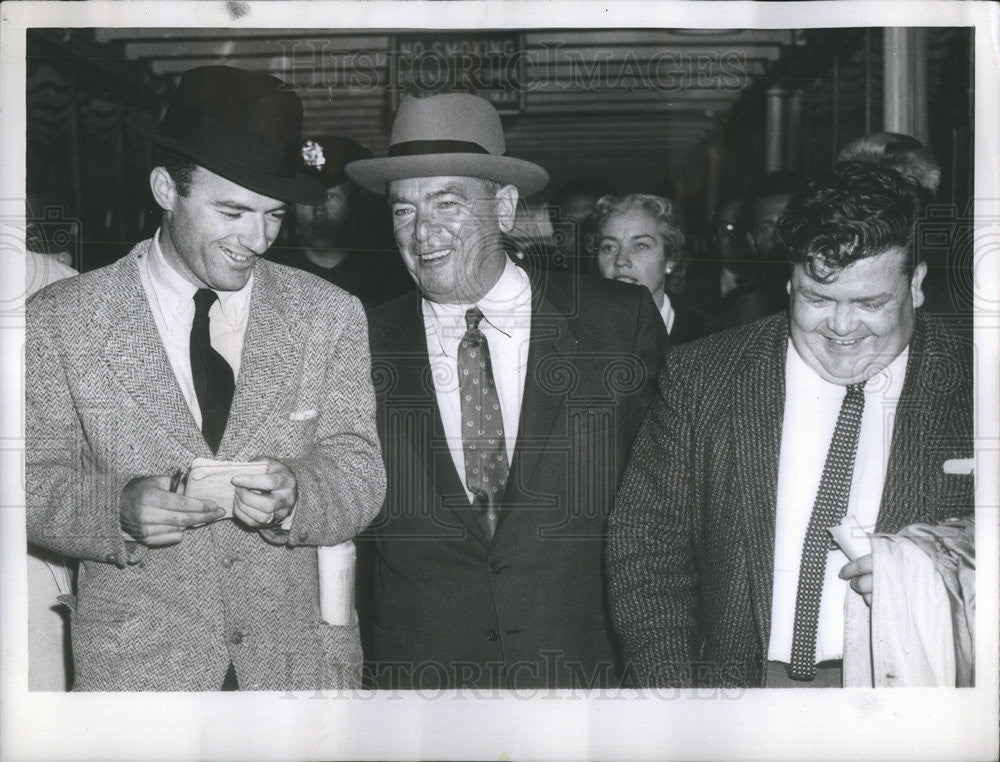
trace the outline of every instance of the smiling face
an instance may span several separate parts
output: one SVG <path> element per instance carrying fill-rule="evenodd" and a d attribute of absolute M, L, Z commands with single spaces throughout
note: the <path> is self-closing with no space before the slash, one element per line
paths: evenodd
<path fill-rule="evenodd" d="M 665 254 L 665 242 L 661 234 L 659 220 L 642 210 L 634 209 L 627 212 L 612 212 L 605 217 L 598 232 L 597 248 L 598 266 L 603 277 L 647 286 L 659 308 L 663 304 L 666 270 L 671 261 Z"/>
<path fill-rule="evenodd" d="M 468 177 L 428 177 L 392 181 L 388 188 L 395 238 L 405 264 L 424 296 L 434 302 L 472 304 L 484 296 L 500 278 L 507 260 L 501 241 L 501 233 L 512 229 L 517 199 L 517 189 L 508 185 L 495 190 L 482 180 Z"/>
<path fill-rule="evenodd" d="M 187 195 L 181 195 L 173 179 L 163 167 L 153 168 L 150 178 L 154 196 L 164 212 L 160 240 L 165 257 L 176 270 L 196 285 L 219 291 L 240 290 L 248 281 L 256 258 L 265 253 L 277 237 L 285 211 L 285 203 L 249 190 L 199 166 L 194 172 Z"/>
<path fill-rule="evenodd" d="M 922 282 L 926 272 L 926 263 L 920 263 L 909 278 L 905 273 L 906 250 L 894 247 L 879 255 L 858 260 L 838 271 L 828 283 L 822 283 L 810 277 L 801 263 L 794 266 L 789 286 L 791 338 L 795 349 L 805 362 L 824 379 L 836 384 L 847 385 L 866 380 L 893 361 L 908 344 L 913 332 L 915 311 L 923 302 Z"/>

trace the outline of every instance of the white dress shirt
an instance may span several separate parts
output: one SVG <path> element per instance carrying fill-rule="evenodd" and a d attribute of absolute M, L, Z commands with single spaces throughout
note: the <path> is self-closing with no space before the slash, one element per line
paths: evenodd
<path fill-rule="evenodd" d="M 202 424 L 202 416 L 194 385 L 190 360 L 190 335 L 195 312 L 193 297 L 199 287 L 187 279 L 168 262 L 159 244 L 159 228 L 154 236 L 148 255 L 138 260 L 140 279 L 165 351 L 186 402 L 199 428 Z M 247 284 L 239 291 L 217 291 L 219 298 L 209 310 L 211 345 L 233 368 L 234 379 L 238 378 L 242 352 L 248 320 L 253 278 L 252 274 Z"/>
<path fill-rule="evenodd" d="M 502 414 L 508 463 L 512 463 L 518 432 L 520 411 L 525 379 L 531 327 L 531 287 L 527 274 L 508 260 L 499 280 L 487 294 L 474 305 L 435 303 L 423 298 L 422 304 L 428 352 L 437 402 L 453 461 L 471 503 L 474 498 L 466 485 L 457 363 L 457 349 L 467 329 L 465 315 L 468 309 L 476 305 L 485 316 L 479 326 L 489 347 L 492 368 Z"/>
<path fill-rule="evenodd" d="M 785 371 L 785 401 L 778 477 L 772 614 L 768 659 L 788 663 L 790 659 L 800 562 L 805 536 L 829 447 L 847 388 L 824 380 L 802 360 L 789 339 Z M 908 349 L 904 349 L 888 366 L 868 380 L 864 389 L 865 401 L 846 516 L 854 516 L 865 532 L 873 532 L 881 502 L 896 410 L 905 377 Z M 819 613 L 816 662 L 843 658 L 845 595 L 856 595 L 837 574 L 849 560 L 839 548 L 829 552 Z"/>
<path fill-rule="evenodd" d="M 668 295 L 664 294 L 664 300 L 662 305 L 659 309 L 660 314 L 665 326 L 668 336 L 672 331 L 675 317 L 675 313 L 673 309 Z"/>

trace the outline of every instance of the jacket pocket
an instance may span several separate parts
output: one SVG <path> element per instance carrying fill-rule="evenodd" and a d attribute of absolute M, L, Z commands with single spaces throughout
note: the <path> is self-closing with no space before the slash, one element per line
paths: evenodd
<path fill-rule="evenodd" d="M 69 605 L 74 614 L 74 620 L 78 623 L 94 622 L 121 623 L 130 621 L 136 617 L 137 613 L 135 606 L 108 598 L 91 594 L 88 594 L 75 598 L 74 605 Z"/>

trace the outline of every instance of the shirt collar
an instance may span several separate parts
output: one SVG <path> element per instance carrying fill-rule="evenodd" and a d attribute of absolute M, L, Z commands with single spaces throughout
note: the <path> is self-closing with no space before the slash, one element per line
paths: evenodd
<path fill-rule="evenodd" d="M 663 320 L 668 335 L 671 333 L 675 317 L 675 313 L 668 295 L 664 293 L 664 298 L 662 306 L 659 308 L 659 312 Z"/>
<path fill-rule="evenodd" d="M 866 396 L 876 394 L 891 398 L 898 398 L 902 390 L 908 359 L 908 344 L 893 361 L 866 380 L 864 389 Z M 816 389 L 845 389 L 843 385 L 835 384 L 821 377 L 798 353 L 790 337 L 788 343 L 786 366 L 790 382 Z"/>
<path fill-rule="evenodd" d="M 447 347 L 453 343 L 457 344 L 467 329 L 465 317 L 468 310 L 476 305 L 483 313 L 485 322 L 508 337 L 512 328 L 521 324 L 526 316 L 530 320 L 531 308 L 531 295 L 530 280 L 523 270 L 507 259 L 504 269 L 495 285 L 475 304 L 439 303 L 423 298 L 422 305 L 427 333 L 435 332 L 443 350 L 448 355 Z"/>
<path fill-rule="evenodd" d="M 165 320 L 170 323 L 176 319 L 189 323 L 194 310 L 193 297 L 199 287 L 188 280 L 167 260 L 159 242 L 161 230 L 159 227 L 153 237 L 148 258 L 148 272 Z M 217 291 L 221 311 L 224 320 L 236 330 L 248 312 L 254 277 L 252 272 L 247 284 L 239 291 Z"/>
<path fill-rule="evenodd" d="M 483 314 L 485 320 L 499 330 L 502 330 L 521 314 L 526 304 L 530 312 L 530 282 L 526 273 L 507 258 L 504 269 L 495 285 L 479 300 L 474 304 L 450 303 L 439 303 L 423 298 L 424 312 L 438 326 L 460 326 L 462 332 L 466 331 L 465 316 L 467 311 L 474 306 L 478 307 Z"/>

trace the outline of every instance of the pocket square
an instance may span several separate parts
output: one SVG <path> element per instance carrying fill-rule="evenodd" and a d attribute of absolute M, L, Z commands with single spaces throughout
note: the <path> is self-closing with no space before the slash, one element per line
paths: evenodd
<path fill-rule="evenodd" d="M 964 475 L 972 474 L 974 471 L 974 458 L 961 458 L 946 460 L 943 464 L 943 470 L 945 474 Z"/>
<path fill-rule="evenodd" d="M 291 412 L 288 419 L 295 421 L 302 421 L 311 419 L 317 416 L 317 410 L 313 409 L 308 409 L 304 410 L 296 410 Z"/>

